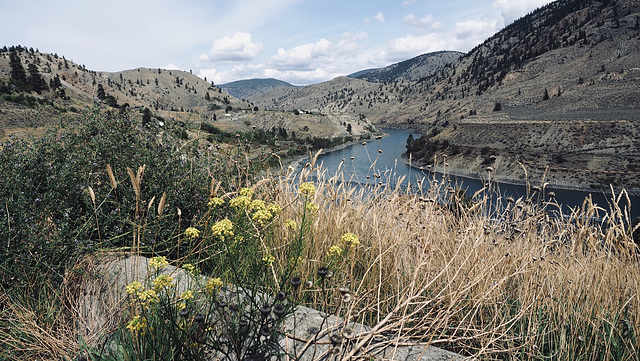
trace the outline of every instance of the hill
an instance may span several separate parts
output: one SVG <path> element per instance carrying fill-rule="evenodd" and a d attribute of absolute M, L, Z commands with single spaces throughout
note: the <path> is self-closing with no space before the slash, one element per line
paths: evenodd
<path fill-rule="evenodd" d="M 426 81 L 412 84 L 412 95 L 405 104 L 388 109 L 386 120 L 417 124 L 435 136 L 426 148 L 434 149 L 433 142 L 449 143 L 448 149 L 438 149 L 450 156 L 447 161 L 452 167 L 483 175 L 489 153 L 495 155 L 493 166 L 495 173 L 511 180 L 546 179 L 558 184 L 603 187 L 610 185 L 639 189 L 640 153 L 640 90 L 637 86 L 640 60 L 640 4 L 631 0 L 609 1 L 564 0 L 552 3 L 517 21 L 472 50 L 458 63 Z M 426 163 L 433 163 L 433 151 L 424 151 L 418 154 Z M 530 173 L 525 174 L 520 164 L 525 165 Z M 408 108 L 413 118 L 405 117 Z"/>
<path fill-rule="evenodd" d="M 422 55 L 381 69 L 370 69 L 357 72 L 346 77 L 339 77 L 329 81 L 298 88 L 276 88 L 269 91 L 251 96 L 246 99 L 264 109 L 308 109 L 323 112 L 336 112 L 356 114 L 373 122 L 382 124 L 387 123 L 385 114 L 392 105 L 402 104 L 411 89 L 408 85 L 414 80 L 425 79 L 427 75 L 431 75 L 440 71 L 453 61 L 457 61 L 463 53 L 453 52 L 436 52 Z"/>
<path fill-rule="evenodd" d="M 248 79 L 236 81 L 224 84 L 219 84 L 218 86 L 233 96 L 240 99 L 245 99 L 252 95 L 264 92 L 277 87 L 296 87 L 293 85 L 284 81 L 271 78 L 266 79 Z"/>
<path fill-rule="evenodd" d="M 76 112 L 95 103 L 101 103 L 117 108 L 128 107 L 135 110 L 149 109 L 159 117 L 181 119 L 209 118 L 216 111 L 221 114 L 227 109 L 248 109 L 250 105 L 229 95 L 221 89 L 188 72 L 175 70 L 139 68 L 117 72 L 100 72 L 92 71 L 65 58 L 56 54 L 48 54 L 18 46 L 9 48 L 5 46 L 0 52 L 0 84 L 5 84 L 0 101 L 0 124 L 5 133 L 16 130 L 25 125 L 45 125 L 49 123 L 58 123 L 61 117 Z M 33 65 L 47 87 L 38 93 L 14 89 L 14 85 L 9 86 L 12 68 L 10 59 L 13 53 L 25 69 Z M 34 99 L 30 104 L 23 99 Z M 38 103 L 37 108 L 32 102 Z"/>
<path fill-rule="evenodd" d="M 381 68 L 369 68 L 371 69 L 366 69 L 358 71 L 354 73 L 347 75 L 347 77 L 356 78 L 360 78 L 366 74 L 373 71 L 379 70 Z"/>
<path fill-rule="evenodd" d="M 366 138 L 375 134 L 375 129 L 368 121 L 349 114 L 305 114 L 300 117 L 295 114 L 278 112 L 276 122 L 272 112 L 258 112 L 254 105 L 247 101 L 238 99 L 222 89 L 188 72 L 177 70 L 139 68 L 117 72 L 95 72 L 57 55 L 42 53 L 32 48 L 5 46 L 0 52 L 0 141 L 10 135 L 27 136 L 36 136 L 49 126 L 65 122 L 83 109 L 99 104 L 114 110 L 128 108 L 133 115 L 141 117 L 145 108 L 164 124 L 168 122 L 177 122 L 190 137 L 197 137 L 203 123 L 209 123 L 224 131 L 251 131 L 255 129 L 271 132 L 279 131 L 289 133 L 296 132 L 300 139 L 315 143 L 314 138 L 333 138 L 337 139 Z M 12 65 L 20 64 L 25 80 L 16 86 L 12 77 Z M 241 84 L 283 85 L 288 83 L 268 79 L 264 80 L 237 82 Z M 39 76 L 43 85 L 35 92 L 30 80 Z M 26 74 L 25 68 L 30 68 L 34 74 Z"/>
<path fill-rule="evenodd" d="M 439 71 L 446 65 L 457 61 L 464 53 L 452 51 L 441 51 L 421 55 L 380 69 L 375 69 L 367 70 L 355 73 L 349 76 L 375 83 L 383 83 L 403 81 L 404 82 L 420 80 L 422 78 L 428 77 Z"/>
<path fill-rule="evenodd" d="M 435 154 L 447 154 L 450 167 L 472 176 L 486 175 L 485 169 L 490 163 L 496 174 L 509 181 L 546 180 L 566 186 L 606 187 L 610 184 L 640 189 L 640 90 L 637 86 L 640 75 L 640 4 L 634 1 L 560 0 L 545 6 L 518 20 L 456 60 L 445 64 L 432 75 L 413 81 L 402 81 L 397 78 L 392 82 L 354 87 L 339 78 L 320 87 L 316 85 L 288 92 L 266 93 L 250 101 L 276 108 L 304 105 L 362 114 L 375 123 L 416 128 L 428 134 L 429 138 L 415 145 L 414 157 L 426 164 L 433 164 Z M 529 173 L 524 174 L 521 163 L 528 168 Z"/>

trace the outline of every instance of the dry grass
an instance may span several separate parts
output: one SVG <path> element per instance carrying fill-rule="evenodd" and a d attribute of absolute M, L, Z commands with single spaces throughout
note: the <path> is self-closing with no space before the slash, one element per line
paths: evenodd
<path fill-rule="evenodd" d="M 318 266 L 327 262 L 329 247 L 338 244 L 342 233 L 353 232 L 360 236 L 361 246 L 332 265 L 336 297 L 333 306 L 354 319 L 370 325 L 389 342 L 401 344 L 410 340 L 443 346 L 466 354 L 490 358 L 554 358 L 615 359 L 629 357 L 640 351 L 640 267 L 628 215 L 620 206 L 627 201 L 625 193 L 618 195 L 607 212 L 586 200 L 583 207 L 567 217 L 553 217 L 557 205 L 521 199 L 489 211 L 490 189 L 478 193 L 475 202 L 465 203 L 453 193 L 434 188 L 424 196 L 408 194 L 400 189 L 356 189 L 347 187 L 339 176 L 329 177 L 311 165 L 298 177 L 303 180 L 314 173 L 318 190 L 314 200 L 320 207 L 307 248 L 308 256 L 300 271 L 310 279 Z M 281 205 L 296 203 L 293 182 L 277 183 Z M 345 309 L 336 290 L 340 286 L 348 287 L 355 296 Z M 310 306 L 322 307 L 323 300 L 319 296 L 310 299 Z M 600 216 L 600 222 L 593 222 L 593 216 Z M 462 207 L 442 206 L 444 202 Z"/>
<path fill-rule="evenodd" d="M 567 217 L 554 217 L 555 204 L 535 202 L 535 198 L 514 200 L 503 207 L 489 208 L 491 188 L 478 193 L 475 200 L 464 199 L 440 185 L 421 195 L 410 194 L 399 187 L 351 188 L 341 174 L 330 176 L 315 167 L 313 161 L 299 174 L 292 173 L 275 181 L 263 181 L 256 185 L 256 192 L 277 201 L 284 209 L 275 223 L 299 217 L 301 199 L 297 192 L 298 183 L 313 178 L 317 190 L 312 201 L 320 207 L 309 233 L 305 234 L 306 247 L 297 273 L 305 280 L 314 278 L 318 267 L 328 265 L 333 274 L 328 298 L 318 290 L 308 289 L 304 299 L 306 304 L 370 326 L 372 331 L 358 336 L 354 353 L 381 345 L 430 344 L 482 359 L 580 359 L 595 360 L 634 359 L 640 350 L 640 266 L 628 216 L 619 204 L 625 203 L 625 193 L 619 195 L 608 212 L 598 208 L 587 199 L 583 207 Z M 86 344 L 95 344 L 101 332 L 115 321 L 104 316 L 89 318 L 81 313 L 83 296 L 78 293 L 83 278 L 69 275 L 64 293 L 36 305 L 3 299 L 3 318 L 32 337 L 0 340 L 1 344 L 13 346 L 13 360 L 25 354 L 48 358 L 71 357 Z M 291 262 L 286 257 L 292 237 L 285 227 L 274 227 L 276 233 L 268 242 L 276 257 L 275 265 Z M 346 231 L 359 235 L 360 244 L 349 252 L 339 239 Z M 332 245 L 341 245 L 346 251 L 341 257 L 330 257 L 327 252 Z M 44 318 L 37 311 L 48 309 L 65 310 Z M 341 297 L 340 287 L 348 288 L 351 297 Z M 89 323 L 80 326 L 78 317 Z M 48 305 L 55 300 L 61 305 Z M 5 337 L 14 333 L 0 332 Z"/>
<path fill-rule="evenodd" d="M 107 330 L 112 330 L 115 326 L 118 310 L 114 309 L 112 300 L 100 299 L 92 296 L 101 294 L 101 288 L 106 287 L 96 275 L 86 274 L 87 270 L 95 270 L 97 259 L 93 257 L 87 257 L 68 272 L 62 284 L 41 284 L 39 291 L 18 297 L 0 293 L 0 345 L 0 360 L 22 360 L 26 359 L 47 360 L 73 359 L 80 351 L 100 344 Z M 99 303 L 102 307 L 97 307 L 91 303 Z M 96 314 L 95 310 L 103 310 L 101 314 Z"/>

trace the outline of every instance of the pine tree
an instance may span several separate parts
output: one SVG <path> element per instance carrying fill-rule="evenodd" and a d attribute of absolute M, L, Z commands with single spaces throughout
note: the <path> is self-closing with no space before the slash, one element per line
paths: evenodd
<path fill-rule="evenodd" d="M 97 95 L 96 95 L 98 99 L 103 100 L 106 98 L 106 95 L 103 87 L 102 84 L 98 84 L 97 93 Z"/>
<path fill-rule="evenodd" d="M 29 90 L 26 73 L 22 65 L 20 57 L 16 52 L 15 48 L 12 48 L 9 55 L 11 71 L 10 74 L 11 79 L 11 83 L 19 90 L 23 90 L 27 91 Z"/>
<path fill-rule="evenodd" d="M 543 97 L 542 99 L 543 101 L 551 99 L 550 98 L 548 92 L 547 88 L 546 90 L 545 88 Z"/>
<path fill-rule="evenodd" d="M 48 87 L 45 81 L 41 75 L 36 65 L 31 62 L 28 67 L 29 75 L 28 81 L 31 89 L 32 90 L 39 94 L 43 91 L 48 90 Z"/>
<path fill-rule="evenodd" d="M 151 120 L 151 113 L 149 109 L 145 107 L 143 111 L 142 123 L 143 125 L 147 125 Z"/>

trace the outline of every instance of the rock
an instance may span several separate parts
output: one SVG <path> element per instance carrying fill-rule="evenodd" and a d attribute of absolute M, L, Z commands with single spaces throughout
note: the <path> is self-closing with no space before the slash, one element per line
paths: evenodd
<path fill-rule="evenodd" d="M 279 333 L 282 337 L 279 342 L 282 348 L 290 355 L 298 355 L 298 360 L 308 361 L 329 358 L 336 359 L 358 359 L 367 358 L 388 360 L 427 361 L 463 360 L 462 356 L 433 346 L 421 345 L 393 345 L 393 339 L 376 332 L 371 328 L 355 322 L 347 322 L 342 318 L 299 305 L 293 314 L 288 315 Z M 129 257 L 110 257 L 98 263 L 94 268 L 97 277 L 94 282 L 86 283 L 80 299 L 80 316 L 90 328 L 84 331 L 97 332 L 114 327 L 119 311 L 126 303 L 127 295 L 125 291 L 126 286 L 136 280 L 141 282 L 149 276 L 149 259 L 144 257 L 131 256 Z M 191 276 L 183 269 L 168 264 L 160 273 L 172 276 L 178 295 L 187 290 L 187 281 Z"/>

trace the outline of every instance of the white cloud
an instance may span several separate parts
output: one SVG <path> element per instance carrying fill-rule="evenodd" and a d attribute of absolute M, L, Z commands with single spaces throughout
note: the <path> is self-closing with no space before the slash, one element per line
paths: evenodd
<path fill-rule="evenodd" d="M 442 23 L 434 21 L 433 16 L 429 15 L 419 19 L 412 13 L 405 16 L 402 20 L 402 22 L 409 25 L 413 27 L 419 31 L 423 31 L 428 29 L 437 30 L 441 30 L 445 27 Z"/>
<path fill-rule="evenodd" d="M 366 64 L 366 54 L 368 34 L 362 31 L 358 32 L 346 32 L 342 34 L 334 42 L 323 38 L 315 42 L 300 45 L 285 49 L 281 48 L 265 62 L 260 64 L 253 64 L 237 62 L 225 62 L 216 64 L 216 68 L 207 69 L 207 64 L 203 64 L 199 75 L 220 84 L 240 79 L 255 78 L 276 78 L 296 84 L 303 85 L 325 81 L 341 75 L 345 75 L 362 69 Z"/>
<path fill-rule="evenodd" d="M 385 22 L 385 18 L 382 12 L 380 12 L 374 16 L 374 19 L 379 23 L 383 23 Z"/>
<path fill-rule="evenodd" d="M 161 68 L 169 70 L 183 70 L 177 64 L 173 63 L 170 63 L 166 65 L 161 67 Z"/>
<path fill-rule="evenodd" d="M 244 61 L 251 60 L 258 56 L 262 51 L 263 47 L 261 43 L 252 41 L 251 33 L 237 32 L 232 37 L 226 36 L 217 40 L 215 40 L 212 48 L 206 58 L 211 61 L 215 62 L 220 61 Z"/>
<path fill-rule="evenodd" d="M 498 21 L 487 22 L 485 21 L 470 20 L 463 22 L 457 22 L 454 31 L 455 37 L 459 45 L 463 45 L 463 49 L 467 49 L 476 45 L 482 42 L 497 32 L 500 28 Z"/>
<path fill-rule="evenodd" d="M 340 40 L 333 46 L 338 54 L 342 56 L 356 55 L 366 48 L 366 45 L 363 41 L 368 38 L 368 33 L 361 31 L 356 33 L 347 32 L 342 34 Z"/>
<path fill-rule="evenodd" d="M 367 61 L 367 65 L 372 67 L 385 66 L 395 62 L 406 60 L 419 55 L 431 52 L 446 50 L 465 51 L 469 50 L 489 37 L 499 30 L 499 23 L 497 20 L 489 21 L 484 21 L 468 20 L 470 21 L 458 22 L 452 32 L 433 32 L 422 36 L 410 35 L 389 40 L 386 44 L 383 50 L 369 57 Z M 407 21 L 414 19 L 418 22 L 418 19 L 408 17 Z"/>
<path fill-rule="evenodd" d="M 208 81 L 214 81 L 214 83 L 218 84 L 222 84 L 226 82 L 225 80 L 221 81 L 221 79 L 224 79 L 222 75 L 216 70 L 218 69 L 200 69 L 198 73 L 199 78 L 204 78 L 206 77 Z"/>
<path fill-rule="evenodd" d="M 450 45 L 448 41 L 443 37 L 433 33 L 422 36 L 418 36 L 408 35 L 403 37 L 390 40 L 383 51 L 369 58 L 368 65 L 377 66 L 387 65 L 392 62 L 396 62 L 409 59 L 422 54 L 441 50 L 448 49 Z"/>
<path fill-rule="evenodd" d="M 534 10 L 551 2 L 551 0 L 497 0 L 493 3 L 493 7 L 500 10 L 504 21 L 504 25 L 508 25 L 519 18 Z"/>
<path fill-rule="evenodd" d="M 303 71 L 289 70 L 283 71 L 279 69 L 265 69 L 265 77 L 280 79 L 296 85 L 304 85 L 322 82 L 337 77 L 341 73 L 331 72 L 326 69 L 316 68 L 309 71 Z"/>
<path fill-rule="evenodd" d="M 207 80 L 213 81 L 217 84 L 222 84 L 241 79 L 258 78 L 265 78 L 265 67 L 260 64 L 241 64 L 237 63 L 229 68 L 220 67 L 222 68 L 200 69 L 198 75 L 201 78 L 207 77 Z"/>
<path fill-rule="evenodd" d="M 405 6 L 410 5 L 414 3 L 415 3 L 416 0 L 406 0 L 401 4 Z"/>
<path fill-rule="evenodd" d="M 321 39 L 314 43 L 309 43 L 293 47 L 287 50 L 280 48 L 277 50 L 277 54 L 271 57 L 269 64 L 283 70 L 313 70 L 316 62 L 320 60 L 327 61 L 332 61 L 329 50 L 331 46 L 331 42 L 325 39 Z"/>

